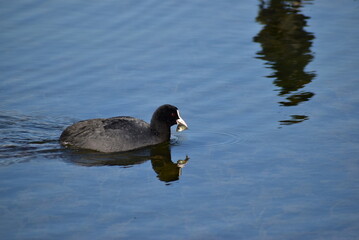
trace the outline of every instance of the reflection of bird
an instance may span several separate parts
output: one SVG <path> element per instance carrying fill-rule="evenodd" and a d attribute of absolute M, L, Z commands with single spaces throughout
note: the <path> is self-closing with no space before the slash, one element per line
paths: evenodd
<path fill-rule="evenodd" d="M 120 153 L 104 153 L 86 150 L 69 151 L 64 155 L 64 159 L 69 159 L 73 163 L 83 166 L 118 166 L 129 167 L 137 164 L 141 164 L 151 159 L 152 169 L 157 173 L 157 177 L 162 181 L 169 182 L 178 180 L 181 173 L 181 169 L 185 166 L 189 159 L 186 155 L 186 160 L 178 160 L 177 163 L 172 162 L 171 157 L 170 146 L 169 142 L 160 144 L 136 150 Z"/>
<path fill-rule="evenodd" d="M 150 125 L 142 120 L 131 117 L 117 117 L 106 119 L 92 119 L 78 122 L 65 129 L 61 135 L 60 140 L 63 145 L 78 148 L 89 149 L 104 152 L 116 152 L 127 151 L 168 141 L 170 140 L 170 127 L 177 123 L 178 125 L 177 130 L 181 131 L 187 128 L 185 121 L 180 117 L 179 110 L 174 106 L 166 104 L 159 107 L 153 114 Z"/>
<path fill-rule="evenodd" d="M 151 160 L 152 166 L 158 177 L 161 181 L 169 182 L 178 180 L 180 175 L 181 175 L 181 168 L 187 163 L 189 159 L 187 155 L 185 160 L 178 160 L 176 164 L 171 161 L 171 155 L 168 146 L 163 145 L 159 145 L 159 146 L 151 148 Z"/>
<path fill-rule="evenodd" d="M 296 92 L 312 81 L 315 76 L 314 72 L 306 72 L 305 67 L 310 63 L 313 58 L 310 48 L 314 38 L 313 34 L 305 31 L 306 21 L 307 17 L 300 13 L 300 1 L 270 0 L 267 4 L 261 0 L 260 10 L 257 19 L 258 22 L 265 24 L 263 28 L 254 39 L 254 41 L 260 43 L 262 47 L 261 51 L 257 53 L 259 58 L 267 61 L 270 68 L 274 70 L 273 74 L 267 77 L 274 78 L 273 83 L 280 88 L 278 96 L 286 96 L 286 101 L 281 101 L 279 105 L 286 106 L 294 106 L 308 100 L 315 95 L 314 93 L 302 91 Z"/>

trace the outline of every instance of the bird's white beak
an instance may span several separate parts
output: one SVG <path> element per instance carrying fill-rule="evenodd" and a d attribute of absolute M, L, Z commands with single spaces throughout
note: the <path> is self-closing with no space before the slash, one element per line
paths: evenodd
<path fill-rule="evenodd" d="M 178 110 L 177 109 L 177 114 L 179 118 L 179 119 L 176 120 L 177 126 L 176 131 L 179 132 L 183 131 L 187 129 L 188 129 L 188 127 L 185 121 L 181 118 Z"/>

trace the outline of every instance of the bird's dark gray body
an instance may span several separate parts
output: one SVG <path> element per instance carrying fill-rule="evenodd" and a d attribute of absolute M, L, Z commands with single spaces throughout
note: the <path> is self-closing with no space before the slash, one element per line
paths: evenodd
<path fill-rule="evenodd" d="M 151 131 L 150 124 L 149 124 L 142 120 L 129 117 L 113 117 L 115 118 L 103 119 L 94 119 L 81 121 L 67 128 L 60 137 L 62 144 L 79 148 L 90 149 L 103 152 L 117 152 L 126 151 L 142 147 L 161 143 L 163 139 L 152 137 L 150 138 L 145 136 L 152 136 Z"/>
<path fill-rule="evenodd" d="M 176 107 L 169 105 L 165 105 L 161 107 L 168 106 L 173 107 L 177 112 L 175 117 L 171 112 L 170 117 L 176 118 L 174 122 L 173 119 L 162 121 L 161 108 L 157 109 L 152 118 L 151 124 L 139 119 L 131 117 L 116 117 L 105 119 L 91 119 L 78 122 L 66 128 L 60 136 L 60 140 L 62 145 L 78 148 L 89 149 L 104 152 L 118 152 L 127 151 L 139 148 L 157 144 L 167 141 L 170 137 L 170 126 L 176 123 L 177 119 L 181 119 L 186 127 L 188 126 L 185 123 L 180 117 Z"/>

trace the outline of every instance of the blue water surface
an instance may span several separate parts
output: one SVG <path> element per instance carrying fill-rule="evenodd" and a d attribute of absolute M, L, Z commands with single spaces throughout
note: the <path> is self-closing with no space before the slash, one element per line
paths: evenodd
<path fill-rule="evenodd" d="M 359 37 L 359 2 L 354 0 L 334 1 L 315 0 L 221 1 L 41 1 L 2 1 L 0 10 L 0 239 L 349 239 L 358 239 L 359 232 L 359 78 L 357 41 Z M 83 119 L 127 115 L 149 121 L 155 108 L 166 103 L 177 105 L 190 128 L 177 134 L 173 129 L 171 142 L 133 152 L 105 154 L 83 150 L 72 150 L 61 147 L 57 139 L 66 126 Z"/>

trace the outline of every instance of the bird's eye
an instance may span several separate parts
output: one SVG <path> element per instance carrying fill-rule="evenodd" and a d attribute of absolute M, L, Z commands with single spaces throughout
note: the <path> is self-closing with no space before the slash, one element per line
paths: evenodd
<path fill-rule="evenodd" d="M 175 113 L 171 113 L 171 116 L 174 117 L 177 115 Z"/>

